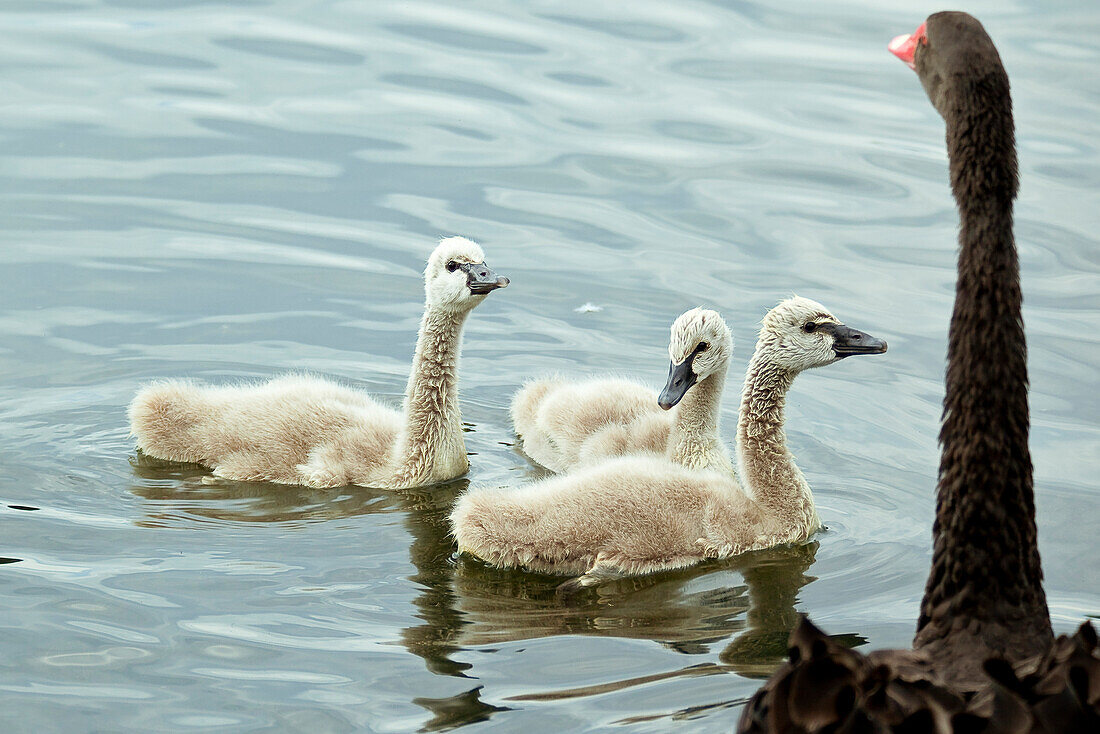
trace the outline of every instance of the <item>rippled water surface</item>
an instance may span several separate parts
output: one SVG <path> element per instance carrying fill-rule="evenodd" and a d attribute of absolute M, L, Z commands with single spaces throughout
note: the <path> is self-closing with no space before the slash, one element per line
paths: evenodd
<path fill-rule="evenodd" d="M 942 124 L 911 72 L 884 50 L 889 37 L 912 30 L 933 7 L 909 2 L 550 2 L 367 2 L 308 0 L 7 0 L 0 9 L 0 561 L 0 721 L 5 731 L 417 731 L 465 726 L 502 731 L 729 731 L 742 703 L 781 658 L 790 621 L 801 611 L 852 644 L 907 645 L 927 571 L 946 331 L 953 296 L 956 216 L 947 183 Z M 846 361 L 799 377 L 790 396 L 789 437 L 829 528 L 808 547 L 761 553 L 681 572 L 605 584 L 577 599 L 555 595 L 555 577 L 492 570 L 453 555 L 444 517 L 467 484 L 516 485 L 539 474 L 514 448 L 506 408 L 511 393 L 530 375 L 628 373 L 659 387 L 667 371 L 667 324 L 685 308 L 704 304 L 724 313 L 738 341 L 733 376 L 744 368 L 763 312 L 792 291 L 821 300 L 846 322 L 889 340 L 887 356 Z M 1038 515 L 1051 611 L 1059 632 L 1100 611 L 1096 531 L 1100 508 L 1098 172 L 1100 10 L 1080 4 L 967 2 L 994 36 L 1013 81 L 1022 181 L 1017 217 L 1029 335 Z M 215 481 L 199 468 L 138 460 L 127 432 L 125 405 L 142 382 L 182 375 L 219 383 L 306 369 L 400 401 L 421 311 L 423 259 L 443 234 L 473 236 L 513 286 L 492 296 L 469 319 L 460 381 L 472 470 L 462 481 L 416 491 L 318 490 Z M 734 376 L 724 402 L 724 431 L 732 436 L 739 380 Z"/>

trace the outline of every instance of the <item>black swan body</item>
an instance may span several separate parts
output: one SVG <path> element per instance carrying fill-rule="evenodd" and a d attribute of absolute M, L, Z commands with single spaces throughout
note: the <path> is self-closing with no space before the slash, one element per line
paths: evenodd
<path fill-rule="evenodd" d="M 895 38 L 889 49 L 916 71 L 929 98 L 945 120 L 951 184 L 961 219 L 956 299 L 951 321 L 932 563 L 912 650 L 875 651 L 865 656 L 837 644 L 804 619 L 791 635 L 790 658 L 748 702 L 738 727 L 741 732 L 1100 732 L 1100 650 L 1094 628 L 1086 622 L 1073 637 L 1053 638 L 1038 554 L 1028 437 L 1027 371 L 1018 259 L 1012 230 L 1012 206 L 1017 190 L 1017 170 L 1009 82 L 993 42 L 978 21 L 961 11 L 932 14 L 912 35 Z"/>

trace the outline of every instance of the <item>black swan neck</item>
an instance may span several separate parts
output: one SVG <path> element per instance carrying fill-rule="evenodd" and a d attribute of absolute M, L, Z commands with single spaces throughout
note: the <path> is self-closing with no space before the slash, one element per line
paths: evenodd
<path fill-rule="evenodd" d="M 944 112 L 952 187 L 961 218 L 957 287 L 949 341 L 932 567 L 921 608 L 915 646 L 929 650 L 960 686 L 979 679 L 980 665 L 988 655 L 1000 654 L 1014 660 L 1044 651 L 1053 642 L 1037 545 L 1031 463 L 1028 446 L 1029 419 L 1027 369 L 1018 258 L 1013 235 L 1012 203 L 1018 187 L 1012 112 L 1007 77 L 1000 73 L 968 80 L 956 90 Z"/>

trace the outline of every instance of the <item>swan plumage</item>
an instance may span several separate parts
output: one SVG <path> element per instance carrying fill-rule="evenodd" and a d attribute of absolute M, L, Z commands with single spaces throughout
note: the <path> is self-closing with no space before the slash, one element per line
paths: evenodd
<path fill-rule="evenodd" d="M 747 374 L 738 432 L 740 453 L 748 484 L 743 490 L 732 472 L 692 468 L 661 455 L 622 455 L 514 489 L 473 488 L 458 500 L 451 518 L 458 547 L 493 564 L 564 574 L 583 574 L 579 583 L 588 584 L 610 576 L 656 572 L 786 543 L 804 541 L 821 526 L 810 489 L 787 448 L 783 430 L 785 393 L 796 375 L 803 370 L 832 363 L 848 355 L 884 353 L 886 343 L 842 324 L 822 306 L 810 299 L 795 297 L 780 303 L 765 317 L 754 357 Z M 711 344 L 689 340 L 678 345 L 675 355 L 688 354 L 678 363 L 674 360 L 661 401 L 674 404 L 697 387 L 690 384 L 694 360 L 707 361 Z"/>
<path fill-rule="evenodd" d="M 576 381 L 559 378 L 542 378 L 529 383 L 516 393 L 511 406 L 512 423 L 526 454 L 541 465 L 558 473 L 618 456 L 637 453 L 661 454 L 689 468 L 708 468 L 733 473 L 731 458 L 719 435 L 720 401 L 734 341 L 726 323 L 715 311 L 695 307 L 678 317 L 670 328 L 669 355 L 673 366 L 688 364 L 693 388 L 690 397 L 677 403 L 662 402 L 652 388 L 623 378 L 604 378 Z M 709 346 L 705 353 L 692 355 L 700 343 Z"/>
<path fill-rule="evenodd" d="M 1075 635 L 1053 638 L 1039 558 L 1028 434 L 1026 342 L 1021 315 L 1022 302 L 1012 209 L 1018 186 L 1015 135 L 1008 78 L 992 40 L 977 19 L 958 11 L 931 14 L 916 32 L 895 38 L 888 48 L 916 71 L 929 99 L 945 121 L 951 185 L 960 214 L 958 275 L 949 341 L 932 559 L 912 649 L 873 651 L 865 655 L 841 646 L 804 618 L 790 636 L 790 658 L 747 703 L 737 728 L 742 732 L 798 733 L 854 731 L 881 732 L 1090 733 L 1100 731 L 1100 646 L 1090 622 L 1084 622 Z"/>
<path fill-rule="evenodd" d="M 691 470 L 658 456 L 622 456 L 517 488 L 475 488 L 460 498 L 451 517 L 459 549 L 471 553 L 496 566 L 521 566 L 530 570 L 569 575 L 584 574 L 591 578 L 624 574 L 640 574 L 688 566 L 707 558 L 721 557 L 798 538 L 786 536 L 750 501 L 730 475 L 708 470 Z"/>
<path fill-rule="evenodd" d="M 485 264 L 481 247 L 464 237 L 444 238 L 430 255 L 424 274 L 426 301 L 403 410 L 399 411 L 376 402 L 370 395 L 323 378 L 306 375 L 287 375 L 259 384 L 208 386 L 185 380 L 165 380 L 140 389 L 128 408 L 130 425 L 141 452 L 157 458 L 202 464 L 227 479 L 329 487 L 351 484 L 380 487 L 411 487 L 442 481 L 461 475 L 468 469 L 457 399 L 457 374 L 462 327 L 470 311 L 494 289 L 507 286 L 509 280 L 492 272 Z"/>

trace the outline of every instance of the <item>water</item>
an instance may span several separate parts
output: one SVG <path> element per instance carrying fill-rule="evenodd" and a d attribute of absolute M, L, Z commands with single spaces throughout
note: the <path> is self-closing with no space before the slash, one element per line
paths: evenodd
<path fill-rule="evenodd" d="M 466 726 L 483 731 L 728 731 L 742 703 L 779 659 L 796 610 L 855 644 L 908 645 L 927 568 L 946 330 L 953 296 L 955 213 L 947 186 L 942 125 L 911 73 L 884 50 L 890 37 L 914 28 L 928 10 L 905 2 L 792 3 L 781 9 L 747 2 L 522 3 L 7 0 L 0 9 L 2 33 L 0 207 L 0 582 L 0 721 L 5 731 L 414 731 Z M 763 311 L 792 291 L 821 300 L 849 324 L 890 340 L 887 356 L 855 359 L 799 377 L 790 398 L 789 437 L 830 529 L 807 548 L 762 553 L 681 572 L 606 584 L 585 598 L 559 600 L 553 577 L 492 570 L 453 556 L 444 517 L 466 484 L 515 485 L 539 474 L 513 449 L 505 404 L 529 375 L 629 373 L 659 387 L 665 377 L 667 325 L 695 304 L 720 309 L 736 336 L 735 374 L 746 364 Z M 1049 601 L 1058 632 L 1100 613 L 1100 567 L 1093 558 L 1100 500 L 1097 198 L 1100 89 L 1096 82 L 1098 9 L 970 2 L 996 40 L 1013 80 L 1023 186 L 1017 210 L 1029 339 L 1038 514 Z M 305 369 L 399 400 L 421 310 L 421 264 L 438 236 L 458 232 L 482 241 L 492 266 L 513 279 L 470 318 L 460 381 L 472 468 L 467 479 L 419 491 L 317 490 L 212 481 L 199 469 L 137 461 L 123 411 L 138 385 L 160 376 L 189 376 L 219 382 Z M 724 400 L 725 432 L 733 435 L 737 377 Z"/>

